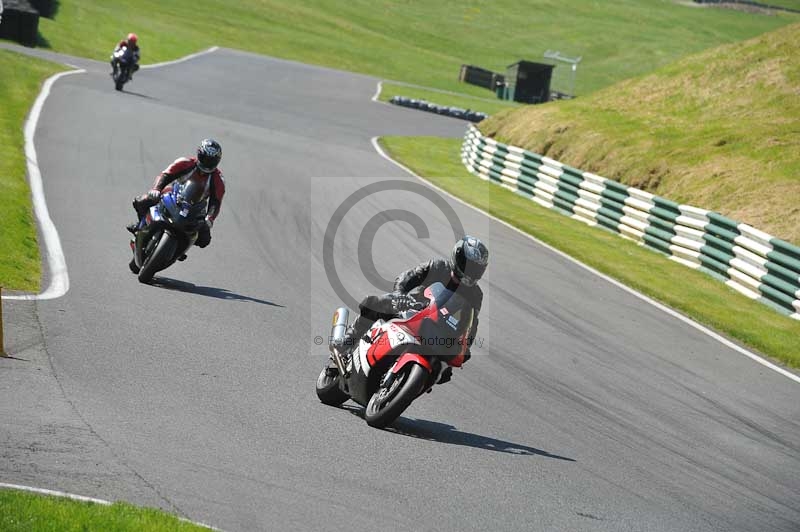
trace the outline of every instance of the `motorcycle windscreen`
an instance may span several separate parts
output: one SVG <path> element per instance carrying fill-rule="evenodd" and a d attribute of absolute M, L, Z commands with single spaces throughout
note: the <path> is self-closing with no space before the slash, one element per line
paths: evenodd
<path fill-rule="evenodd" d="M 436 319 L 428 318 L 424 319 L 419 330 L 420 339 L 423 344 L 431 348 L 436 355 L 445 358 L 458 356 L 462 351 L 468 335 L 472 327 L 474 316 L 474 309 L 470 303 L 457 292 L 449 290 L 440 283 L 435 283 L 428 288 L 437 308 Z"/>
<path fill-rule="evenodd" d="M 176 200 L 176 204 L 181 217 L 191 221 L 194 221 L 205 216 L 206 203 L 205 202 L 206 183 L 192 175 L 186 179 L 174 183 L 172 187 L 172 193 Z"/>
<path fill-rule="evenodd" d="M 117 59 L 124 63 L 132 62 L 133 56 L 133 50 L 127 47 L 123 47 L 114 54 Z"/>
<path fill-rule="evenodd" d="M 181 199 L 186 202 L 193 205 L 202 202 L 205 196 L 207 183 L 207 180 L 201 180 L 193 171 L 188 177 L 183 180 L 180 180 L 175 186 Z"/>

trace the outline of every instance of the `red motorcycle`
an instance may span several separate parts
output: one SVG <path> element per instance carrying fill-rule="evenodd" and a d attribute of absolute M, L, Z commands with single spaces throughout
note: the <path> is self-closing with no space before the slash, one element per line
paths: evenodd
<path fill-rule="evenodd" d="M 338 406 L 350 399 L 365 407 L 365 420 L 372 427 L 383 428 L 397 419 L 416 398 L 430 391 L 446 372 L 451 372 L 451 366 L 460 367 L 469 345 L 469 337 L 475 312 L 470 303 L 456 292 L 450 290 L 440 283 L 435 283 L 423 291 L 428 304 L 421 309 L 405 311 L 397 318 L 386 321 L 378 319 L 348 357 L 342 353 L 338 346 L 348 327 L 349 310 L 343 306 L 334 313 L 329 348 L 337 370 L 323 369 L 316 382 L 316 393 L 323 404 Z"/>

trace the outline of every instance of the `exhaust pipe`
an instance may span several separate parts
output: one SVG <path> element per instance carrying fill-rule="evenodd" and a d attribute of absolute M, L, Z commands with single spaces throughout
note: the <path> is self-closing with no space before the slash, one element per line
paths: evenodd
<path fill-rule="evenodd" d="M 329 339 L 329 347 L 332 348 L 335 346 L 340 345 L 346 334 L 349 323 L 349 309 L 345 307 L 339 307 L 334 313 L 332 321 L 332 327 Z"/>

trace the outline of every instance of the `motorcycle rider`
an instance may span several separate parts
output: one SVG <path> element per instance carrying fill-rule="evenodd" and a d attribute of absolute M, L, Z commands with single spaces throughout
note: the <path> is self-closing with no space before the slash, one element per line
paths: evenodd
<path fill-rule="evenodd" d="M 211 240 L 211 229 L 220 212 L 222 200 L 225 193 L 225 183 L 221 172 L 218 167 L 222 154 L 221 145 L 216 141 L 209 138 L 202 141 L 197 148 L 195 157 L 182 157 L 177 159 L 156 178 L 153 186 L 150 191 L 135 198 L 132 203 L 133 207 L 137 214 L 137 221 L 127 226 L 128 231 L 135 235 L 143 224 L 144 218 L 150 207 L 158 203 L 163 192 L 171 190 L 170 184 L 179 179 L 199 178 L 200 182 L 205 184 L 203 200 L 208 202 L 205 219 L 205 223 L 201 225 L 195 245 L 202 248 L 208 246 Z M 184 255 L 177 260 L 183 260 L 187 257 Z"/>
<path fill-rule="evenodd" d="M 377 319 L 387 320 L 396 317 L 399 312 L 417 307 L 420 303 L 409 292 L 420 293 L 425 288 L 437 282 L 442 283 L 449 290 L 456 291 L 474 307 L 474 317 L 472 327 L 468 335 L 469 346 L 474 340 L 478 324 L 478 315 L 482 306 L 483 292 L 477 284 L 487 267 L 489 255 L 488 248 L 477 238 L 467 235 L 455 243 L 449 259 L 440 258 L 427 261 L 400 274 L 395 281 L 394 292 L 378 296 L 366 296 L 359 305 L 360 314 L 339 344 L 347 358 L 352 351 Z M 454 366 L 460 366 L 472 356 L 468 347 L 463 357 L 449 362 Z M 450 380 L 452 369 L 448 366 L 441 376 L 440 384 Z M 328 367 L 329 375 L 337 371 L 335 364 L 331 363 Z"/>
<path fill-rule="evenodd" d="M 111 56 L 112 76 L 116 73 L 118 66 L 118 61 L 115 55 L 119 50 L 125 47 L 132 51 L 133 62 L 130 76 L 131 80 L 134 72 L 138 71 L 139 67 L 138 63 L 140 58 L 140 50 L 138 44 L 138 36 L 134 33 L 129 33 L 126 38 L 120 41 L 116 46 Z"/>

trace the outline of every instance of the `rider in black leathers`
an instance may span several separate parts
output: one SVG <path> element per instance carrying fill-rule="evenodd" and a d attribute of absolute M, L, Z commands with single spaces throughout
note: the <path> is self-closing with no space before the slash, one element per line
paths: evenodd
<path fill-rule="evenodd" d="M 438 281 L 452 291 L 456 291 L 473 306 L 475 313 L 472 328 L 468 335 L 470 346 L 474 340 L 478 324 L 478 315 L 482 306 L 483 294 L 477 282 L 482 276 L 488 264 L 489 253 L 487 248 L 479 239 L 466 235 L 454 245 L 450 260 L 439 258 L 425 262 L 400 274 L 395 281 L 394 292 L 378 296 L 366 296 L 359 305 L 360 313 L 340 344 L 346 354 L 350 353 L 376 320 L 381 319 L 387 320 L 396 317 L 398 313 L 413 307 L 418 303 L 420 291 Z M 472 356 L 468 348 L 463 361 L 467 360 Z M 335 365 L 330 365 L 330 370 L 335 372 Z M 449 380 L 449 371 L 445 379 Z"/>

